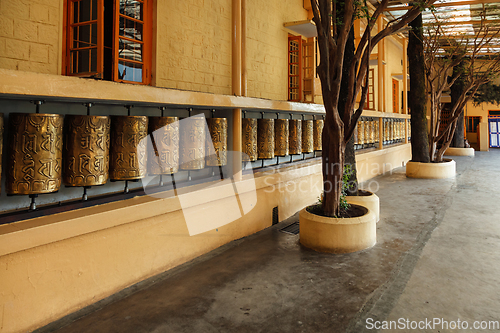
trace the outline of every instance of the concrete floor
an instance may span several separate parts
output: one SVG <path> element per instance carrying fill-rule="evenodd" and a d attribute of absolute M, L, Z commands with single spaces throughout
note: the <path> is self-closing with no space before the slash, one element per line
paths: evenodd
<path fill-rule="evenodd" d="M 443 325 L 420 327 L 417 332 L 453 332 L 453 323 L 467 321 L 469 332 L 478 332 L 472 326 L 475 321 L 500 321 L 500 159 L 500 150 L 477 152 L 475 158 L 457 157 L 457 178 L 447 180 L 428 180 L 406 179 L 404 167 L 366 183 L 365 188 L 379 185 L 378 195 L 381 203 L 381 219 L 377 226 L 377 244 L 371 249 L 347 255 L 318 254 L 299 245 L 299 236 L 283 233 L 278 230 L 297 220 L 297 216 L 249 237 L 236 241 L 169 272 L 124 291 L 104 301 L 43 328 L 40 332 L 119 332 L 351 332 L 377 331 L 368 324 L 377 321 L 415 322 L 442 319 L 448 321 L 448 329 Z M 400 326 L 390 332 L 412 331 Z"/>

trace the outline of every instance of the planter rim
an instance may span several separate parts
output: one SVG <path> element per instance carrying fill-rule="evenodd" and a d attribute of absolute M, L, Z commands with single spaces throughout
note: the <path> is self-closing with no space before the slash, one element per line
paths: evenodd
<path fill-rule="evenodd" d="M 473 157 L 475 154 L 475 149 L 471 147 L 467 148 L 466 147 L 462 148 L 456 147 L 450 147 L 445 151 L 444 155 L 447 156 L 466 156 Z"/>
<path fill-rule="evenodd" d="M 361 224 L 365 223 L 371 219 L 375 217 L 375 213 L 367 208 L 363 206 L 355 204 L 351 204 L 351 205 L 359 207 L 365 211 L 363 215 L 356 217 L 349 218 L 345 218 L 327 217 L 314 214 L 307 211 L 307 207 L 315 206 L 313 205 L 307 206 L 300 211 L 299 216 L 303 216 L 309 220 L 319 223 L 329 224 L 336 225 L 348 225 Z"/>
<path fill-rule="evenodd" d="M 443 162 L 436 163 L 434 162 L 419 162 L 411 161 L 411 160 L 406 163 L 409 164 L 411 163 L 414 164 L 431 165 L 436 166 L 444 165 L 448 165 L 451 163 L 455 163 L 455 161 L 453 159 L 449 158 L 443 158 Z"/>
<path fill-rule="evenodd" d="M 456 162 L 452 159 L 443 159 L 443 163 L 431 163 L 433 162 L 426 163 L 409 161 L 406 166 L 406 176 L 410 178 L 425 179 L 441 179 L 452 178 L 456 176 Z"/>

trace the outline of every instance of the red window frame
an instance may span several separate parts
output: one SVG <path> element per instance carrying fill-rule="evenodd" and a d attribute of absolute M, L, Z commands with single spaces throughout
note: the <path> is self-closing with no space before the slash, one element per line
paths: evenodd
<path fill-rule="evenodd" d="M 63 50 L 62 73 L 69 76 L 87 77 L 103 79 L 104 65 L 104 0 L 97 0 L 97 18 L 90 21 L 82 22 L 74 22 L 74 6 L 83 0 L 66 0 L 64 4 Z M 143 4 L 143 19 L 142 36 L 142 41 L 135 40 L 124 36 L 120 36 L 120 17 L 125 16 L 120 11 L 120 2 L 128 0 L 113 0 L 113 5 L 112 58 L 110 63 L 112 75 L 111 78 L 112 81 L 146 85 L 151 84 L 152 72 L 151 74 L 152 58 L 152 29 L 153 7 L 152 0 L 134 0 Z M 90 24 L 97 24 L 97 44 L 90 47 L 97 50 L 95 70 L 91 70 L 87 72 L 73 72 L 72 53 L 78 52 L 82 48 L 74 48 L 75 43 L 74 28 L 80 25 L 87 25 Z M 120 38 L 138 44 L 142 44 L 142 61 L 137 61 L 121 58 L 119 52 L 119 45 Z M 119 65 L 120 61 L 124 61 L 141 65 L 142 67 L 142 78 L 140 82 L 122 79 L 119 76 Z M 89 63 L 93 60 L 89 57 Z M 127 18 L 133 20 L 133 18 Z"/>
<path fill-rule="evenodd" d="M 302 54 L 302 36 L 289 36 L 288 39 L 288 100 L 291 101 L 300 102 L 302 99 L 302 81 L 303 77 Z"/>

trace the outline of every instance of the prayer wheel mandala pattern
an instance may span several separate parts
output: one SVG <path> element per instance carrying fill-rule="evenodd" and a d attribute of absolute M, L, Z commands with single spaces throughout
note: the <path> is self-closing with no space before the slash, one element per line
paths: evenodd
<path fill-rule="evenodd" d="M 275 147 L 274 152 L 275 156 L 279 156 L 282 157 L 288 155 L 289 151 L 289 141 L 288 143 L 289 135 L 289 124 L 288 119 L 275 119 Z"/>
<path fill-rule="evenodd" d="M 206 148 L 206 166 L 223 166 L 227 164 L 227 118 L 210 118 L 206 120 L 208 124 L 209 133 L 207 133 Z"/>
<path fill-rule="evenodd" d="M 258 159 L 270 159 L 274 158 L 274 119 L 258 119 Z"/>
<path fill-rule="evenodd" d="M 11 128 L 8 158 L 8 169 L 6 182 L 7 186 L 6 191 L 8 195 L 20 194 L 24 195 L 50 193 L 59 190 L 61 184 L 62 158 L 63 115 L 54 114 L 32 114 L 12 113 L 9 117 L 9 128 Z"/>
<path fill-rule="evenodd" d="M 322 149 L 322 134 L 324 125 L 324 121 L 322 120 L 314 120 L 313 134 L 313 138 L 314 150 L 317 151 L 321 151 Z"/>
<path fill-rule="evenodd" d="M 106 183 L 108 179 L 109 165 L 110 118 L 105 116 L 70 115 L 65 118 L 66 131 L 64 147 L 64 164 L 63 181 L 66 186 L 88 186 L 101 185 Z"/>
<path fill-rule="evenodd" d="M 257 119 L 249 118 L 243 118 L 242 121 L 242 139 L 243 157 L 243 161 L 247 162 L 252 160 L 252 162 L 257 160 Z"/>
<path fill-rule="evenodd" d="M 148 150 L 148 173 L 153 175 L 168 174 L 172 174 L 178 172 L 179 164 L 179 122 L 178 117 L 149 117 L 149 131 L 152 144 Z"/>
<path fill-rule="evenodd" d="M 205 130 L 206 126 L 206 122 L 204 117 L 189 117 L 181 120 L 180 133 L 180 169 L 185 170 L 199 170 L 205 168 L 205 144 L 206 134 Z"/>
<path fill-rule="evenodd" d="M 302 123 L 302 152 L 305 153 L 311 153 L 314 151 L 313 142 L 313 120 L 303 120 Z"/>
<path fill-rule="evenodd" d="M 144 177 L 146 173 L 147 161 L 147 140 L 148 118 L 144 116 L 113 116 L 111 120 L 111 143 L 110 174 L 110 178 L 114 180 L 131 180 L 140 179 Z"/>
<path fill-rule="evenodd" d="M 302 152 L 302 121 L 298 119 L 293 119 L 289 121 L 289 153 L 290 155 L 294 155 L 301 154 Z"/>

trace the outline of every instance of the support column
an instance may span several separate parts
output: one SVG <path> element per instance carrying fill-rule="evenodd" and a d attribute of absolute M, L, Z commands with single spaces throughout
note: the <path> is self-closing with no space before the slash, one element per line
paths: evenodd
<path fill-rule="evenodd" d="M 405 37 L 403 40 L 403 102 L 402 100 L 403 106 L 403 112 L 404 114 L 408 114 L 408 99 L 407 101 L 408 95 L 408 71 L 407 48 L 408 41 Z"/>
<path fill-rule="evenodd" d="M 232 0 L 232 93 L 237 96 L 242 96 L 242 14 L 242 0 Z M 234 180 L 238 181 L 242 179 L 242 163 L 241 154 L 236 153 L 242 151 L 242 141 L 241 136 L 242 132 L 241 121 L 241 116 L 242 110 L 238 108 L 233 110 L 233 119 L 232 123 L 233 129 L 233 137 L 232 139 L 234 155 L 233 153 L 233 168 Z"/>
<path fill-rule="evenodd" d="M 248 96 L 247 75 L 246 52 L 246 43 L 247 27 L 246 0 L 241 0 L 241 71 L 242 79 L 241 77 L 242 90 L 241 92 L 242 96 Z"/>
<path fill-rule="evenodd" d="M 377 64 L 378 68 L 378 111 L 386 112 L 385 105 L 386 101 L 385 90 L 386 90 L 385 85 L 385 68 L 384 64 L 385 56 L 385 39 L 382 39 L 378 44 Z M 383 30 L 384 24 L 383 18 L 384 19 L 383 15 L 380 15 L 377 21 L 378 32 L 379 31 Z"/>

